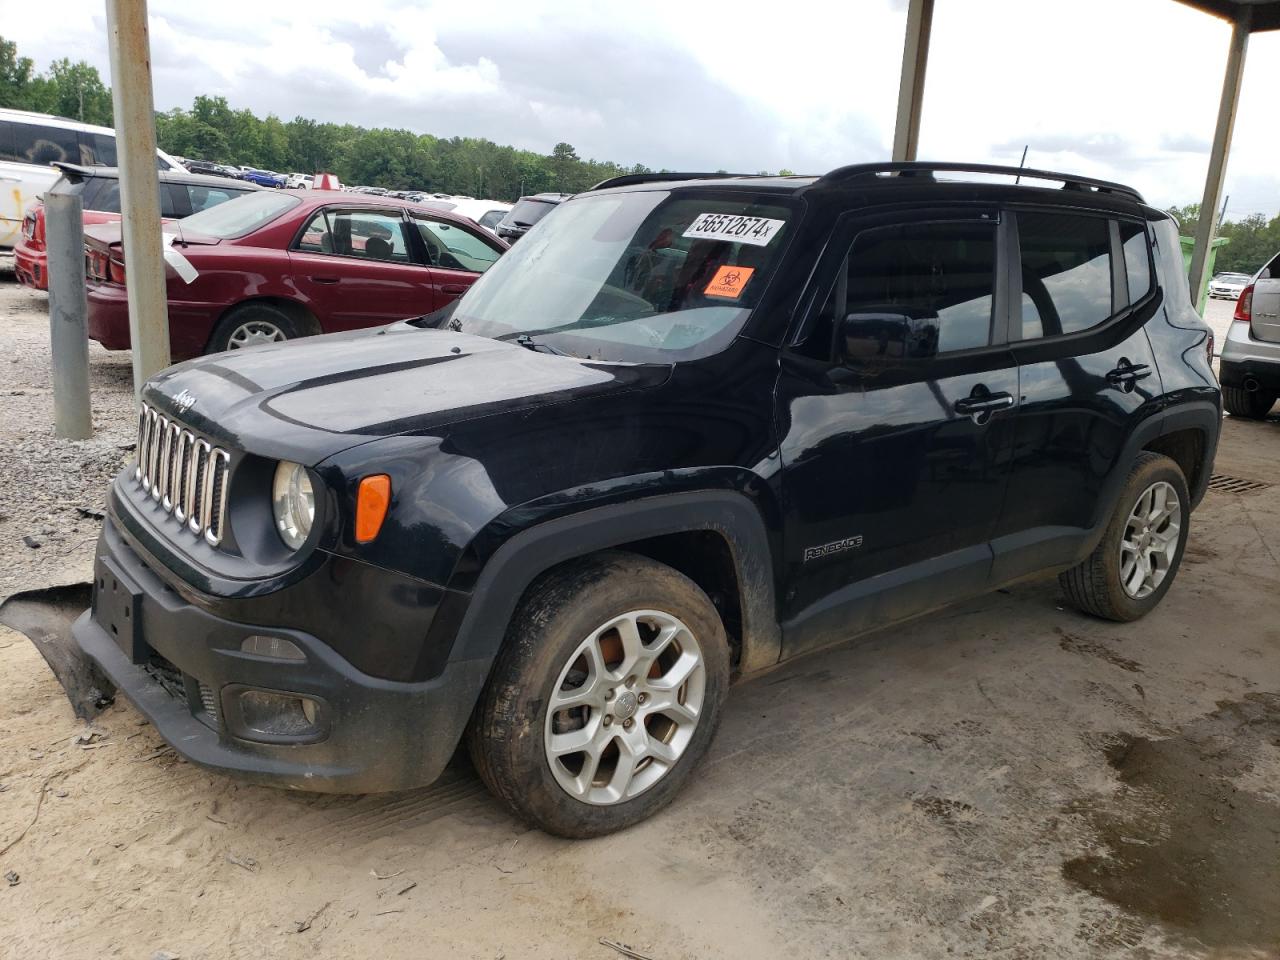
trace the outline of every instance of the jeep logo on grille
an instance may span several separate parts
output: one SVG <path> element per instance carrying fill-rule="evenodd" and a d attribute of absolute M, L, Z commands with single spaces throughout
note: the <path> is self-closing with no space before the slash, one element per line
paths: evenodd
<path fill-rule="evenodd" d="M 197 398 L 185 389 L 173 398 L 173 401 L 180 413 L 184 413 L 197 403 Z"/>

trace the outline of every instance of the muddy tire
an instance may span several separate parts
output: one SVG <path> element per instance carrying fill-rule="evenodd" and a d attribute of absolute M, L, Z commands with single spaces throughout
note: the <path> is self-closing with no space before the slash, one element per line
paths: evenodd
<path fill-rule="evenodd" d="M 1274 405 L 1277 398 L 1275 393 L 1261 390 L 1251 391 L 1236 387 L 1222 387 L 1224 406 L 1227 412 L 1235 416 L 1253 419 L 1264 419 Z"/>
<path fill-rule="evenodd" d="M 268 303 L 250 303 L 232 309 L 217 324 L 206 348 L 206 353 L 214 353 L 294 339 L 305 334 L 292 317 L 280 308 Z"/>
<path fill-rule="evenodd" d="M 521 818 L 547 832 L 569 838 L 597 837 L 638 823 L 670 803 L 700 761 L 714 735 L 729 682 L 729 651 L 723 625 L 711 601 L 695 583 L 671 568 L 642 556 L 610 551 L 565 564 L 534 582 L 519 604 L 467 734 L 472 759 L 484 783 Z"/>
<path fill-rule="evenodd" d="M 1104 535 L 1091 555 L 1075 567 L 1060 574 L 1059 582 L 1070 603 L 1084 612 L 1112 621 L 1133 621 L 1145 615 L 1159 603 L 1172 584 L 1181 562 L 1189 529 L 1191 501 L 1184 476 L 1174 460 L 1159 454 L 1144 451 L 1134 462 Z"/>

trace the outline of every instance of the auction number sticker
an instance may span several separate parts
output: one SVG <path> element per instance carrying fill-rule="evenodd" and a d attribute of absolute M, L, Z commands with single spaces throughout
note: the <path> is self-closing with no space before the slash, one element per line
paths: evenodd
<path fill-rule="evenodd" d="M 744 243 L 757 246 L 766 246 L 784 225 L 786 221 L 759 217 L 712 213 L 701 213 L 684 232 L 682 236 L 686 238 L 716 240 Z"/>

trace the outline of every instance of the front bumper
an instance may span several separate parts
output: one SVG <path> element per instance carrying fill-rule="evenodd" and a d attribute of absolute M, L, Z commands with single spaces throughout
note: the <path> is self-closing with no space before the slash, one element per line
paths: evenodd
<path fill-rule="evenodd" d="M 78 645 L 154 725 L 163 738 L 189 761 L 258 783 L 320 792 L 365 793 L 412 788 L 431 782 L 441 773 L 456 748 L 488 670 L 488 661 L 454 661 L 433 679 L 412 684 L 367 676 L 313 636 L 299 631 L 265 628 L 221 617 L 187 602 L 136 553 L 107 518 L 96 557 L 93 606 L 72 627 Z M 318 705 L 314 727 L 303 734 L 259 739 L 261 735 L 245 728 L 238 699 L 246 690 L 306 697 Z M 280 660 L 241 652 L 241 641 L 254 634 L 285 638 L 302 650 L 306 660 Z"/>
<path fill-rule="evenodd" d="M 1263 341 L 1253 337 L 1248 324 L 1243 322 L 1232 322 L 1220 354 L 1219 380 L 1223 387 L 1243 388 L 1251 383 L 1256 384 L 1256 389 L 1280 392 L 1280 342 Z"/>

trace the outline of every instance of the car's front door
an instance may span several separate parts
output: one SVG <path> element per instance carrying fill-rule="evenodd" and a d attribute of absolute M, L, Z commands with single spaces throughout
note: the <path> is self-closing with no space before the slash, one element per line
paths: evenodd
<path fill-rule="evenodd" d="M 1143 407 L 1156 404 L 1162 387 L 1143 322 L 1159 307 L 1145 223 L 1101 214 L 1025 208 L 1005 213 L 1014 261 L 1011 277 L 1010 347 L 1019 363 L 1021 390 L 1008 495 L 993 542 L 995 580 L 1005 581 L 1039 570 L 1077 562 L 1091 546 L 1129 467 L 1123 456 Z"/>
<path fill-rule="evenodd" d="M 364 328 L 429 313 L 441 306 L 433 289 L 433 280 L 407 230 L 404 215 L 400 209 L 345 208 L 338 206 L 319 209 L 297 238 L 289 253 L 295 286 L 307 300 L 325 332 Z"/>
<path fill-rule="evenodd" d="M 1008 295 L 1001 224 L 994 209 L 965 209 L 946 215 L 933 211 L 850 221 L 839 229 L 820 269 L 827 279 L 814 295 L 797 344 L 783 353 L 778 400 L 785 538 L 784 651 L 787 656 L 985 589 L 990 572 L 990 541 L 1004 497 L 1018 391 L 1017 367 L 1004 341 Z"/>
<path fill-rule="evenodd" d="M 500 257 L 503 250 L 496 242 L 482 236 L 479 230 L 471 231 L 456 223 L 447 222 L 414 212 L 409 221 L 417 230 L 429 268 L 433 292 L 439 308 L 458 298 Z"/>

